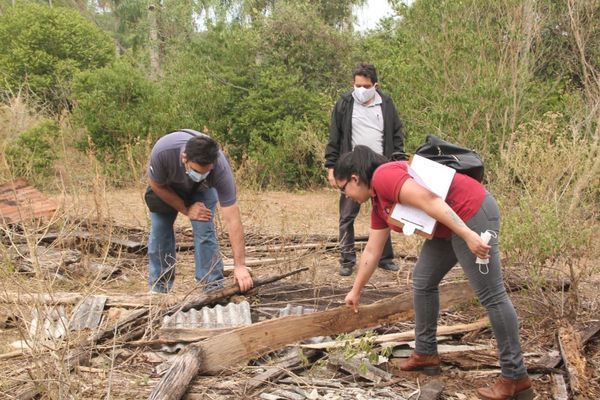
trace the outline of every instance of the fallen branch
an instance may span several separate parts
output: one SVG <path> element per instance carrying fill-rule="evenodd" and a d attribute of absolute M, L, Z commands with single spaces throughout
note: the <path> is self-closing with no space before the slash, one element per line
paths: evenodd
<path fill-rule="evenodd" d="M 437 335 L 448 335 L 468 332 L 489 327 L 489 319 L 486 317 L 469 324 L 461 324 L 449 326 L 441 326 L 437 328 Z M 405 332 L 381 335 L 374 337 L 372 342 L 376 344 L 399 341 L 404 341 L 413 340 L 415 337 L 415 330 Z M 344 347 L 347 344 L 337 341 L 330 341 L 316 344 L 302 344 L 301 347 L 320 350 Z M 360 343 L 360 339 L 354 339 L 348 343 L 354 345 Z"/>
<path fill-rule="evenodd" d="M 283 317 L 262 322 L 238 329 L 188 346 L 176 359 L 171 367 L 150 395 L 150 399 L 180 399 L 185 393 L 190 382 L 198 373 L 209 374 L 217 373 L 255 357 L 280 348 L 288 344 L 316 336 L 335 335 L 352 331 L 356 329 L 377 326 L 393 320 L 413 318 L 412 291 L 398 296 L 369 305 L 361 306 L 358 313 L 345 306 L 326 311 L 299 316 Z M 474 295 L 468 283 L 464 282 L 440 286 L 440 308 L 471 299 Z"/>

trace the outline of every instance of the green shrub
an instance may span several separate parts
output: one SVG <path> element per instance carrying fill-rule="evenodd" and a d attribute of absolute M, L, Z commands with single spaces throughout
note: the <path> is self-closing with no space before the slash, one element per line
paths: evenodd
<path fill-rule="evenodd" d="M 22 176 L 31 179 L 35 181 L 41 178 L 46 178 L 53 175 L 53 164 L 57 157 L 53 144 L 59 136 L 60 129 L 56 121 L 46 119 L 41 121 L 35 126 L 20 133 L 17 138 L 13 142 L 9 144 L 6 150 L 6 158 L 14 176 Z"/>
<path fill-rule="evenodd" d="M 138 138 L 147 138 L 151 132 L 157 132 L 164 133 L 165 125 L 158 88 L 144 77 L 140 71 L 126 64 L 119 62 L 111 66 L 92 71 L 81 72 L 76 77 L 73 84 L 74 114 L 74 121 L 87 129 L 91 142 L 99 159 L 110 160 L 117 163 L 122 155 L 126 145 L 131 144 Z M 84 148 L 88 146 L 87 138 L 79 145 Z"/>
<path fill-rule="evenodd" d="M 495 176 L 491 176 L 493 192 L 497 193 L 503 209 L 503 247 L 511 261 L 529 262 L 539 267 L 544 265 L 546 261 L 562 257 L 573 258 L 585 253 L 591 243 L 594 221 L 598 216 L 599 200 L 593 200 L 594 190 L 598 189 L 599 176 L 587 176 L 588 165 L 594 161 L 596 156 L 592 146 L 587 145 L 585 139 L 571 131 L 572 127 L 567 126 L 560 114 L 548 113 L 540 120 L 523 124 L 513 134 L 502 152 L 503 161 Z M 587 188 L 582 192 L 575 189 L 581 184 Z"/>
<path fill-rule="evenodd" d="M 235 111 L 236 118 L 233 123 L 232 134 L 241 141 L 248 143 L 247 156 L 254 168 L 255 177 L 260 186 L 303 187 L 322 183 L 322 163 L 324 143 L 327 133 L 328 112 L 327 107 L 328 101 L 327 97 L 304 88 L 299 81 L 301 77 L 285 73 L 281 66 L 262 69 L 256 82 L 256 88 L 239 103 Z"/>
<path fill-rule="evenodd" d="M 84 18 L 74 10 L 58 7 L 49 7 L 30 3 L 11 7 L 0 17 L 0 89 L 15 92 L 25 85 L 43 102 L 48 103 L 53 110 L 58 110 L 67 104 L 69 84 L 74 74 L 79 71 L 101 67 L 113 61 L 114 57 L 114 48 L 110 37 Z"/>

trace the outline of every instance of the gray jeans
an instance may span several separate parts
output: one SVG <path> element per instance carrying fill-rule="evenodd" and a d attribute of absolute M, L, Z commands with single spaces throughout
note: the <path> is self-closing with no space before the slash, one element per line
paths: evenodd
<path fill-rule="evenodd" d="M 504 286 L 502 274 L 498 238 L 492 238 L 489 243 L 492 247 L 490 254 L 488 274 L 482 274 L 475 262 L 476 257 L 469 249 L 465 241 L 453 233 L 449 239 L 434 238 L 425 242 L 414 270 L 413 280 L 416 342 L 416 352 L 422 354 L 435 354 L 437 350 L 436 334 L 439 309 L 439 295 L 438 286 L 441 280 L 458 261 L 482 305 L 486 308 L 499 349 L 502 375 L 510 379 L 517 379 L 526 375 L 519 338 L 519 330 L 516 312 Z M 490 193 L 486 193 L 485 199 L 477 214 L 466 222 L 467 226 L 478 233 L 490 230 L 500 233 L 500 213 L 496 202 Z"/>
<path fill-rule="evenodd" d="M 353 267 L 356 263 L 355 238 L 354 229 L 354 222 L 360 210 L 361 205 L 355 202 L 351 199 L 342 194 L 339 201 L 339 210 L 340 214 L 339 221 L 339 235 L 340 257 L 339 261 L 340 265 Z M 385 244 L 382 255 L 378 264 L 386 264 L 392 262 L 394 257 L 391 239 L 391 234 Z"/>

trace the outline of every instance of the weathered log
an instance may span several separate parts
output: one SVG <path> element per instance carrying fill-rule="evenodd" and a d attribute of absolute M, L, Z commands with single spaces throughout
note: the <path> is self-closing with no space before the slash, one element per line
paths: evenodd
<path fill-rule="evenodd" d="M 589 325 L 585 328 L 579 331 L 580 342 L 578 343 L 582 349 L 594 336 L 600 332 L 600 320 L 596 319 L 596 321 Z M 539 367 L 553 369 L 559 366 L 562 360 L 562 358 L 559 351 L 555 350 L 552 350 L 541 359 L 537 364 Z"/>
<path fill-rule="evenodd" d="M 581 340 L 578 333 L 568 324 L 558 329 L 558 341 L 561 354 L 569 378 L 570 388 L 574 395 L 585 394 L 587 391 L 589 375 L 587 369 L 586 360 L 581 351 Z"/>
<path fill-rule="evenodd" d="M 326 311 L 297 316 L 279 318 L 262 322 L 245 327 L 190 345 L 181 353 L 150 395 L 150 399 L 179 399 L 184 395 L 191 380 L 198 373 L 211 374 L 219 372 L 270 351 L 278 349 L 285 345 L 316 336 L 333 335 L 352 331 L 356 329 L 377 326 L 393 320 L 412 318 L 413 313 L 412 291 L 387 300 L 360 307 L 357 313 L 345 306 Z M 440 307 L 447 307 L 452 304 L 473 298 L 472 290 L 467 282 L 444 285 L 440 289 Z M 198 360 L 199 355 L 202 359 Z"/>

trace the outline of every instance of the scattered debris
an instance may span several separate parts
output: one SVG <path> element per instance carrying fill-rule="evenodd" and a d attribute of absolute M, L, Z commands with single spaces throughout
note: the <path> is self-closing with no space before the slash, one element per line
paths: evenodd
<path fill-rule="evenodd" d="M 25 179 L 20 178 L 0 186 L 0 221 L 10 224 L 14 224 L 34 218 L 47 217 L 52 217 L 58 208 L 55 202 L 46 197 L 40 192 L 29 184 Z"/>
<path fill-rule="evenodd" d="M 70 326 L 70 330 L 95 329 L 99 325 L 106 302 L 107 298 L 106 296 L 92 296 L 84 299 L 76 306 L 71 319 Z"/>
<path fill-rule="evenodd" d="M 69 323 L 64 306 L 57 306 L 43 311 L 37 307 L 32 309 L 32 319 L 29 332 L 31 338 L 54 338 L 54 339 L 63 337 L 66 333 Z"/>
<path fill-rule="evenodd" d="M 331 353 L 329 356 L 329 362 L 332 364 L 340 367 L 346 371 L 354 375 L 357 375 L 367 380 L 375 383 L 379 383 L 383 381 L 389 381 L 393 378 L 391 374 L 371 364 L 367 358 L 361 356 L 357 356 L 347 359 L 342 354 L 336 353 Z"/>

